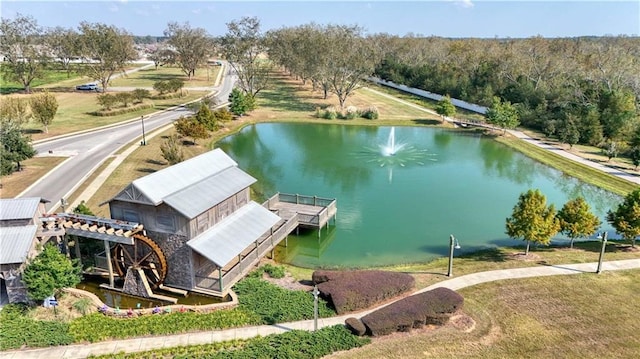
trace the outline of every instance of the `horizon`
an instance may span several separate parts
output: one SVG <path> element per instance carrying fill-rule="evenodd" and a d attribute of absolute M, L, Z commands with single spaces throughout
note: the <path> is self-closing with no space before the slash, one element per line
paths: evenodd
<path fill-rule="evenodd" d="M 17 13 L 34 17 L 41 27 L 54 27 L 59 26 L 76 29 L 80 22 L 102 23 L 124 29 L 135 36 L 161 37 L 168 22 L 188 23 L 193 27 L 204 28 L 212 37 L 226 34 L 226 23 L 247 16 L 258 17 L 263 32 L 284 27 L 293 27 L 314 22 L 321 25 L 336 24 L 361 26 L 367 34 L 388 34 L 398 36 L 461 38 L 505 39 L 529 38 L 539 36 L 547 38 L 600 37 L 621 36 L 640 37 L 640 1 L 496 1 L 474 0 L 406 1 L 401 2 L 379 1 L 192 1 L 185 2 L 177 1 L 127 0 L 105 1 L 57 1 L 3 0 L 0 4 L 0 12 L 3 19 L 14 19 Z"/>

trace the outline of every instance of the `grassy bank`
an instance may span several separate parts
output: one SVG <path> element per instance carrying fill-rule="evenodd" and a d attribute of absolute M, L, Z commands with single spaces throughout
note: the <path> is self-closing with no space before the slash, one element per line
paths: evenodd
<path fill-rule="evenodd" d="M 609 191 L 623 196 L 637 188 L 637 185 L 629 181 L 616 177 L 582 164 L 572 161 L 552 152 L 512 137 L 497 136 L 496 140 L 509 146 L 521 152 L 527 156 L 557 169 L 584 182 L 594 185 Z"/>

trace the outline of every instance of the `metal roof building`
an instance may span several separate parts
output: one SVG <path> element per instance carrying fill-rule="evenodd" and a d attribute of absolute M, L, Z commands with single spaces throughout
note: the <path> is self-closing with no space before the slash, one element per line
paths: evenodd
<path fill-rule="evenodd" d="M 30 197 L 26 198 L 0 199 L 0 221 L 15 220 L 21 220 L 32 219 L 38 210 L 38 206 L 41 202 L 41 198 L 37 197 Z"/>
<path fill-rule="evenodd" d="M 35 225 L 27 225 L 29 226 L 5 227 L 0 227 L 0 264 L 4 264 L 25 263 L 29 253 L 36 242 L 33 238 L 36 238 L 37 226 Z"/>
<path fill-rule="evenodd" d="M 188 242 L 187 245 L 217 265 L 223 267 L 230 262 L 251 244 L 268 231 L 281 220 L 281 218 L 255 202 L 252 201 L 235 212 L 220 223 Z"/>

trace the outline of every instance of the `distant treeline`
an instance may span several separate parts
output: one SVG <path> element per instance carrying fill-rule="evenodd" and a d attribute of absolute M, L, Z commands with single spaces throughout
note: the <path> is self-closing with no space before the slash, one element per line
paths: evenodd
<path fill-rule="evenodd" d="M 372 38 L 382 52 L 382 60 L 376 68 L 375 75 L 383 79 L 487 106 L 491 106 L 494 95 L 514 104 L 518 110 L 521 123 L 525 126 L 558 136 L 569 130 L 579 130 L 579 142 L 597 145 L 607 141 L 623 142 L 635 146 L 640 145 L 640 127 L 638 123 L 638 101 L 640 97 L 640 38 L 634 37 L 531 38 L 525 39 L 448 39 L 435 37 L 423 38 L 406 37 L 402 38 L 379 35 Z"/>

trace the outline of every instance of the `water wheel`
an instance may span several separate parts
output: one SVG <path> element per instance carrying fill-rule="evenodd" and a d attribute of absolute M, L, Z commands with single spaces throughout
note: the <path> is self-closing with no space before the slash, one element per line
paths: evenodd
<path fill-rule="evenodd" d="M 134 245 L 117 244 L 113 249 L 113 259 L 115 270 L 121 278 L 124 278 L 129 268 L 138 269 L 142 269 L 152 290 L 157 288 L 163 282 L 167 273 L 167 261 L 160 247 L 151 239 L 139 233 L 133 235 Z"/>

